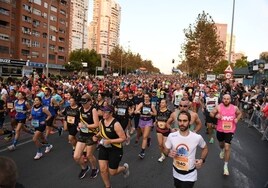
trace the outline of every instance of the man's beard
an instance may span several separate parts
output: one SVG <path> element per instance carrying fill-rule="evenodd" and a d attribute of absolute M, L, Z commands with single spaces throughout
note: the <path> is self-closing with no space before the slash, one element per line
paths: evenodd
<path fill-rule="evenodd" d="M 229 106 L 230 102 L 226 103 L 223 103 L 225 107 Z"/>
<path fill-rule="evenodd" d="M 189 128 L 189 126 L 185 127 L 183 126 L 179 126 L 180 131 L 184 132 L 188 130 Z"/>

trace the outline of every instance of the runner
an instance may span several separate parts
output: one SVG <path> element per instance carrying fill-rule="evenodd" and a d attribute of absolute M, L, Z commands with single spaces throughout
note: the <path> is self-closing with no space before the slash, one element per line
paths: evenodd
<path fill-rule="evenodd" d="M 113 117 L 114 109 L 111 105 L 109 105 L 102 108 L 103 112 L 103 120 L 101 120 L 99 128 L 100 132 L 92 138 L 96 141 L 101 138 L 100 142 L 99 157 L 98 155 L 100 169 L 102 178 L 106 188 L 111 188 L 111 184 L 110 180 L 109 175 L 113 176 L 118 174 L 122 172 L 125 178 L 129 176 L 129 165 L 125 162 L 123 166 L 118 166 L 121 160 L 123 155 L 123 148 L 122 143 L 126 140 L 126 136 L 122 127 L 118 121 Z"/>
<path fill-rule="evenodd" d="M 78 106 L 74 98 L 72 96 L 69 101 L 70 102 L 70 106 L 66 107 L 63 111 L 62 113 L 65 118 L 64 125 L 64 130 L 68 130 L 69 135 L 68 136 L 68 140 L 71 145 L 72 145 L 73 152 L 74 154 L 76 144 L 77 142 L 76 133 L 77 135 L 78 129 L 77 131 L 78 124 L 80 121 L 80 111 Z"/>
<path fill-rule="evenodd" d="M 208 136 L 210 145 L 214 143 L 214 129 L 217 122 L 217 119 L 215 117 L 211 117 L 210 114 L 210 113 L 218 104 L 219 98 L 215 96 L 215 90 L 211 88 L 210 89 L 209 96 L 205 98 L 204 102 L 202 99 L 202 108 L 204 112 L 205 116 L 205 121 L 206 121 Z"/>
<path fill-rule="evenodd" d="M 175 86 L 175 90 L 173 91 L 172 98 L 172 103 L 173 103 L 175 108 L 178 108 L 180 102 L 183 97 L 183 94 L 186 92 L 181 88 L 181 84 L 177 83 Z"/>
<path fill-rule="evenodd" d="M 14 103 L 14 108 L 9 110 L 11 111 L 10 112 L 16 111 L 15 119 L 16 123 L 16 125 L 15 136 L 13 140 L 12 145 L 8 146 L 8 149 L 11 151 L 15 150 L 20 136 L 21 129 L 28 133 L 33 134 L 33 132 L 27 129 L 25 125 L 26 123 L 27 114 L 29 111 L 31 107 L 30 106 L 26 100 L 26 94 L 23 92 L 18 92 L 17 100 Z"/>
<path fill-rule="evenodd" d="M 194 112 L 190 110 L 189 109 L 191 102 L 188 100 L 184 100 L 184 99 L 180 101 L 179 106 L 170 116 L 170 117 L 167 122 L 167 127 L 169 127 L 171 128 L 171 132 L 173 132 L 177 131 L 179 127 L 178 128 L 178 123 L 177 119 L 178 115 L 182 110 L 184 111 L 188 111 L 190 114 L 191 115 L 190 130 L 197 133 L 201 130 L 202 126 L 202 123 L 197 113 Z"/>
<path fill-rule="evenodd" d="M 167 108 L 167 103 L 166 99 L 162 99 L 160 102 L 159 109 L 157 110 L 156 123 L 155 121 L 156 127 L 157 137 L 160 153 L 161 151 L 161 156 L 158 160 L 159 162 L 163 162 L 165 160 L 164 149 L 164 144 L 166 141 L 168 134 L 169 136 L 170 131 L 169 127 L 167 127 L 166 123 L 170 116 L 172 112 Z"/>
<path fill-rule="evenodd" d="M 43 106 L 41 97 L 35 97 L 34 100 L 34 102 L 29 119 L 31 121 L 31 125 L 35 128 L 35 132 L 33 137 L 33 141 L 35 144 L 37 148 L 37 152 L 34 158 L 36 160 L 40 159 L 43 155 L 41 148 L 44 144 L 45 146 L 50 148 L 52 144 L 48 144 L 48 143 L 44 136 L 43 132 L 45 131 L 46 127 L 46 121 L 47 121 L 51 118 L 51 114 L 48 109 Z M 47 150 L 44 152 L 48 154 Z"/>
<path fill-rule="evenodd" d="M 153 121 L 152 116 L 156 115 L 157 113 L 154 105 L 151 104 L 149 94 L 144 94 L 144 102 L 142 102 L 138 105 L 136 110 L 135 111 L 136 114 L 140 114 L 139 122 L 139 126 L 142 132 L 142 136 L 143 138 L 142 142 L 141 151 L 139 154 L 139 156 L 142 160 L 145 156 L 145 148 L 151 145 L 147 143 L 150 142 L 150 135 L 151 129 L 153 125 Z"/>
<path fill-rule="evenodd" d="M 185 111 L 181 111 L 177 117 L 179 128 L 177 132 L 170 133 L 165 144 L 166 148 L 165 150 L 165 154 L 173 158 L 173 168 L 174 186 L 177 188 L 192 188 L 197 180 L 197 169 L 201 168 L 204 163 L 208 153 L 208 148 L 204 140 L 201 135 L 194 133 L 189 130 L 191 120 L 191 116 L 189 112 Z M 195 159 L 197 147 L 198 145 L 202 149 L 200 159 Z"/>
<path fill-rule="evenodd" d="M 210 112 L 210 116 L 218 119 L 216 128 L 217 130 L 217 138 L 219 142 L 219 145 L 221 149 L 220 156 L 221 159 L 224 159 L 224 175 L 228 176 L 229 174 L 228 164 L 230 157 L 231 149 L 230 151 L 231 146 L 231 142 L 234 134 L 236 130 L 236 125 L 240 118 L 241 118 L 242 114 L 238 108 L 238 107 L 231 104 L 231 97 L 229 94 L 225 94 L 223 97 L 222 103 L 215 108 Z"/>
<path fill-rule="evenodd" d="M 78 124 L 79 134 L 79 135 L 74 154 L 74 159 L 81 167 L 81 172 L 79 173 L 79 177 L 80 179 L 84 178 L 86 174 L 89 170 L 89 168 L 81 158 L 84 150 L 86 147 L 86 155 L 90 163 L 91 167 L 91 173 L 90 178 L 96 178 L 99 170 L 98 171 L 97 165 L 97 161 L 94 155 L 94 152 L 96 148 L 96 142 L 92 140 L 92 137 L 97 133 L 97 129 L 99 124 L 98 114 L 96 109 L 93 104 L 93 100 L 91 96 L 88 94 L 84 94 L 86 95 L 83 95 L 80 102 L 83 105 L 80 109 L 80 123 Z"/>

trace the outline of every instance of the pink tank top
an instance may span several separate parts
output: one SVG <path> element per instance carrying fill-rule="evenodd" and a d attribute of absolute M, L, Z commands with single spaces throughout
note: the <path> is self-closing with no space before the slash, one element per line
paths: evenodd
<path fill-rule="evenodd" d="M 230 104 L 228 108 L 225 107 L 224 104 L 221 103 L 219 106 L 219 113 L 221 117 L 221 119 L 218 119 L 217 127 L 217 131 L 227 133 L 234 133 L 236 129 L 236 122 L 235 124 L 234 120 L 236 117 L 236 113 L 235 106 L 231 104 Z"/>

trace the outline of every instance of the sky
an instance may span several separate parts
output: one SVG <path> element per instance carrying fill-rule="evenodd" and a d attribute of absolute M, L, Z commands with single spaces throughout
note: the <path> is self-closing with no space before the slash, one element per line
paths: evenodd
<path fill-rule="evenodd" d="M 126 50 L 129 50 L 135 54 L 139 53 L 144 60 L 151 60 L 154 66 L 158 68 L 164 73 L 170 73 L 173 66 L 177 66 L 180 62 L 179 54 L 181 50 L 181 46 L 185 40 L 184 29 L 188 28 L 190 24 L 195 24 L 199 13 L 204 11 L 210 15 L 216 23 L 223 23 L 228 24 L 227 33 L 231 33 L 232 14 L 233 6 L 233 0 L 146 0 L 117 0 L 121 7 L 120 41 L 120 45 Z M 268 0 L 235 0 L 235 8 L 233 34 L 236 36 L 235 48 L 235 52 L 243 52 L 248 58 L 248 62 L 259 58 L 260 52 L 268 51 Z M 175 59 L 175 64 L 172 64 L 172 59 Z"/>

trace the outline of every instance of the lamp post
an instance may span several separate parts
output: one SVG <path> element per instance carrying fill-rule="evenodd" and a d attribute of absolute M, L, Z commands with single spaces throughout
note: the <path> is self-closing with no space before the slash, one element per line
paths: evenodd
<path fill-rule="evenodd" d="M 233 6 L 232 17 L 231 32 L 230 42 L 229 51 L 228 63 L 230 66 L 231 62 L 231 58 L 232 46 L 233 32 L 234 19 L 235 7 L 235 0 L 233 0 Z"/>
<path fill-rule="evenodd" d="M 52 1 L 54 0 L 50 0 L 50 3 L 48 5 L 48 11 L 47 18 L 48 16 L 47 27 L 47 44 L 46 59 L 46 76 L 48 79 L 49 65 L 49 45 L 50 29 L 50 16 Z"/>

